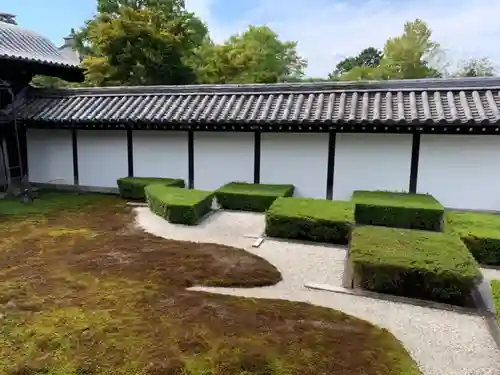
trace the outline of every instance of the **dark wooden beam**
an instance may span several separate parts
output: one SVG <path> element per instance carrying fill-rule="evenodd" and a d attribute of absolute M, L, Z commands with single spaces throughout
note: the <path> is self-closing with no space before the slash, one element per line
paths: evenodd
<path fill-rule="evenodd" d="M 329 132 L 328 151 L 327 171 L 326 194 L 326 199 L 333 200 L 334 179 L 335 157 L 336 136 L 336 132 Z"/>
<path fill-rule="evenodd" d="M 77 130 L 73 129 L 71 133 L 72 135 L 72 149 L 73 165 L 74 185 L 79 185 L 79 173 L 78 152 Z"/>
<path fill-rule="evenodd" d="M 261 132 L 257 130 L 254 134 L 254 183 L 259 185 L 260 181 L 261 159 Z"/>
<path fill-rule="evenodd" d="M 188 131 L 188 188 L 193 190 L 194 186 L 194 132 L 192 131 Z"/>
<path fill-rule="evenodd" d="M 418 174 L 418 170 L 420 151 L 420 147 L 421 135 L 418 133 L 413 134 L 411 160 L 410 170 L 409 193 L 416 193 L 417 191 Z"/>
<path fill-rule="evenodd" d="M 134 171 L 133 150 L 133 134 L 131 129 L 127 129 L 127 146 L 128 166 L 128 174 L 129 178 L 134 176 Z"/>

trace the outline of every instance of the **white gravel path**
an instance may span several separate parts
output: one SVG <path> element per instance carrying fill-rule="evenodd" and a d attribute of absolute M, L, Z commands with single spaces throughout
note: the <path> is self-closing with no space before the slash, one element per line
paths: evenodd
<path fill-rule="evenodd" d="M 283 281 L 274 286 L 258 288 L 219 288 L 197 287 L 192 290 L 246 297 L 299 301 L 336 309 L 371 322 L 392 332 L 404 345 L 419 365 L 424 375 L 500 375 L 500 353 L 488 331 L 485 321 L 479 316 L 458 313 L 344 294 L 310 290 L 303 286 L 307 283 L 327 284 L 341 286 L 346 250 L 342 248 L 267 240 L 258 248 L 250 247 L 264 230 L 264 216 L 259 214 L 219 211 L 198 226 L 190 227 L 170 224 L 161 218 L 151 213 L 147 207 L 136 208 L 137 224 L 151 234 L 170 239 L 218 243 L 242 248 L 264 258 L 277 267 L 283 275 Z"/>
<path fill-rule="evenodd" d="M 487 268 L 483 268 L 481 269 L 485 279 L 492 280 L 500 280 L 500 269 Z"/>

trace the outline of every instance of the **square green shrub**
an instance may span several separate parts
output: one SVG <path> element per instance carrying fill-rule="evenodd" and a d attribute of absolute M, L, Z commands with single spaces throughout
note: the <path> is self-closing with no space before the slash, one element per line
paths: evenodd
<path fill-rule="evenodd" d="M 265 212 L 278 197 L 292 197 L 294 190 L 294 185 L 256 184 L 241 182 L 232 182 L 223 186 L 214 192 L 220 206 L 225 209 L 246 211 L 261 212 Z"/>
<path fill-rule="evenodd" d="M 164 218 L 171 223 L 190 225 L 194 225 L 198 223 L 200 219 L 210 212 L 213 199 L 213 193 L 205 191 L 185 189 L 176 187 L 169 187 L 162 184 L 152 184 L 145 187 L 145 192 L 148 205 L 152 212 Z"/>
<path fill-rule="evenodd" d="M 354 229 L 351 236 L 349 258 L 353 266 L 354 278 L 357 284 L 363 288 L 372 291 L 415 298 L 425 299 L 454 304 L 463 305 L 469 302 L 472 290 L 482 279 L 482 274 L 477 263 L 458 236 L 443 233 L 383 227 L 363 226 Z"/>
<path fill-rule="evenodd" d="M 272 237 L 306 240 L 310 241 L 340 244 L 344 245 L 348 243 L 350 231 L 353 224 L 353 207 L 351 202 L 306 198 L 278 198 L 271 206 L 266 214 L 266 235 Z"/>
<path fill-rule="evenodd" d="M 490 285 L 492 294 L 493 302 L 493 303 L 495 310 L 497 321 L 497 322 L 500 326 L 500 280 L 492 280 Z"/>
<path fill-rule="evenodd" d="M 445 228 L 446 232 L 458 235 L 462 240 L 475 258 L 480 264 L 491 265 L 500 265 L 500 216 L 495 214 L 471 212 L 466 212 L 450 211 L 445 214 L 446 219 Z"/>
<path fill-rule="evenodd" d="M 353 200 L 355 204 L 355 220 L 357 224 L 382 226 L 411 229 L 419 229 L 433 231 L 442 231 L 444 216 L 444 208 L 435 198 L 430 195 L 424 194 L 414 194 L 394 192 L 374 191 L 355 191 L 353 194 Z"/>
<path fill-rule="evenodd" d="M 178 187 L 185 188 L 185 182 L 181 179 L 164 178 L 146 177 L 125 177 L 117 180 L 117 183 L 121 197 L 125 199 L 136 200 L 140 200 L 145 201 L 145 196 L 144 189 L 147 185 L 152 184 L 163 184 L 167 186 Z"/>

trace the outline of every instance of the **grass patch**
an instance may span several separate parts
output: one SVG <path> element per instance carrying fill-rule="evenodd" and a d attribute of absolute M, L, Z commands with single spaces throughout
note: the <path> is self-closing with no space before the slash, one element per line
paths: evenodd
<path fill-rule="evenodd" d="M 51 190 L 38 190 L 37 197 L 31 204 L 27 204 L 18 199 L 6 198 L 0 200 L 0 216 L 15 216 L 19 217 L 30 216 L 38 216 L 56 212 L 60 210 L 69 211 L 75 211 L 90 206 L 96 206 L 105 201 L 109 202 L 115 197 L 102 194 L 67 192 L 58 192 Z"/>
<path fill-rule="evenodd" d="M 212 192 L 171 187 L 160 184 L 148 185 L 145 189 L 146 196 L 149 208 L 156 214 L 163 217 L 169 222 L 188 225 L 194 225 L 198 223 L 200 219 L 211 211 L 213 196 Z"/>
<path fill-rule="evenodd" d="M 86 374 L 101 375 L 130 374 L 139 375 L 178 374 L 301 375 L 329 373 L 340 375 L 421 375 L 415 364 L 401 344 L 387 331 L 337 311 L 304 304 L 281 301 L 248 299 L 186 291 L 185 286 L 199 285 L 240 286 L 270 285 L 280 281 L 280 274 L 274 267 L 260 258 L 242 250 L 220 245 L 172 241 L 152 236 L 135 228 L 133 212 L 119 198 L 107 197 L 75 210 L 56 209 L 28 217 L 8 216 L 0 224 L 0 311 L 3 315 L 0 328 L 0 373 L 11 375 L 45 373 L 52 375 Z M 55 201 L 51 207 L 60 207 Z"/>
<path fill-rule="evenodd" d="M 500 265 L 500 216 L 492 214 L 485 213 L 465 212 L 451 211 L 446 213 L 446 231 L 458 235 L 478 262 L 487 265 Z"/>
<path fill-rule="evenodd" d="M 473 287 L 483 278 L 475 259 L 457 236 L 442 233 L 391 228 L 366 226 L 357 228 L 353 231 L 350 246 L 350 259 L 353 265 L 355 278 L 361 287 L 372 291 L 462 305 L 468 302 Z"/>
<path fill-rule="evenodd" d="M 151 177 L 125 177 L 117 180 L 117 183 L 121 197 L 125 199 L 141 201 L 145 201 L 145 194 L 144 189 L 147 185 L 154 184 L 162 184 L 166 186 L 185 188 L 185 184 L 184 180 L 180 179 L 165 178 Z"/>
<path fill-rule="evenodd" d="M 275 201 L 266 214 L 266 234 L 272 237 L 276 237 L 342 244 L 347 244 L 353 220 L 353 206 L 351 202 L 343 201 L 334 201 L 318 199 L 304 198 L 280 198 Z"/>
<path fill-rule="evenodd" d="M 260 184 L 255 184 L 240 182 L 232 182 L 223 186 L 214 192 L 219 204 L 225 209 L 247 211 L 262 212 L 266 211 L 277 198 L 282 197 L 292 197 L 294 190 L 294 185 L 288 185 Z"/>
<path fill-rule="evenodd" d="M 492 293 L 494 307 L 495 307 L 496 316 L 498 325 L 500 326 L 500 280 L 492 280 L 490 284 Z"/>
<path fill-rule="evenodd" d="M 357 224 L 382 226 L 411 229 L 419 229 L 433 231 L 442 231 L 444 212 L 444 208 L 435 198 L 430 195 L 422 194 L 412 194 L 395 192 L 373 191 L 355 191 L 353 194 L 353 200 L 355 204 L 355 220 Z"/>

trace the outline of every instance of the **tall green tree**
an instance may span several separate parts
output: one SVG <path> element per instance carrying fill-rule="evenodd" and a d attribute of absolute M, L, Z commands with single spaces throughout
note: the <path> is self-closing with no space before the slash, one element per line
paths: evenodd
<path fill-rule="evenodd" d="M 345 70 L 339 75 L 339 79 L 344 80 L 374 80 L 407 79 L 435 77 L 440 77 L 442 74 L 439 69 L 432 67 L 432 63 L 436 63 L 442 54 L 439 44 L 432 40 L 432 32 L 426 23 L 422 20 L 416 19 L 415 21 L 406 23 L 402 34 L 398 36 L 388 39 L 376 65 L 377 59 L 370 60 L 374 64 L 359 64 L 354 59 L 354 64 L 349 70 Z M 344 64 L 339 68 L 349 67 L 350 59 L 340 63 Z"/>
<path fill-rule="evenodd" d="M 186 63 L 195 50 L 207 36 L 208 31 L 205 25 L 193 14 L 187 11 L 183 0 L 144 0 L 140 1 L 122 0 L 97 0 L 98 14 L 91 20 L 87 21 L 84 27 L 75 34 L 76 45 L 83 58 L 82 64 L 87 68 L 86 81 L 93 85 L 138 85 L 183 84 L 193 83 L 196 78 L 193 68 Z"/>
<path fill-rule="evenodd" d="M 233 35 L 225 42 L 221 44 L 216 44 L 207 39 L 201 46 L 192 62 L 197 72 L 198 80 L 203 83 L 272 83 L 284 80 L 298 80 L 304 76 L 304 70 L 307 65 L 306 60 L 298 55 L 296 42 L 280 40 L 275 32 L 266 26 L 250 26 L 247 30 L 240 34 Z"/>
<path fill-rule="evenodd" d="M 417 19 L 412 22 L 407 22 L 404 26 L 404 31 L 402 35 L 389 39 L 386 43 L 384 49 L 384 56 L 381 62 L 381 66 L 386 72 L 388 77 L 392 79 L 410 79 L 415 78 L 438 77 L 442 74 L 436 69 L 429 66 L 429 63 L 436 59 L 441 52 L 440 45 L 432 40 L 432 31 L 424 21 Z"/>

